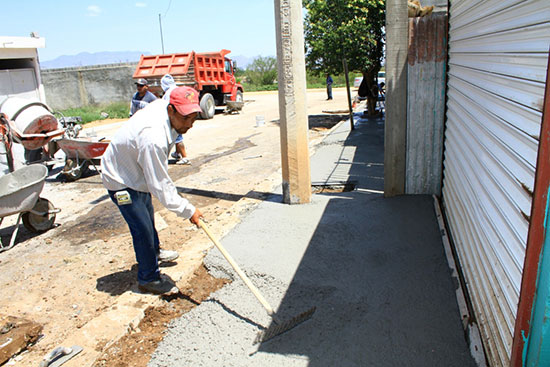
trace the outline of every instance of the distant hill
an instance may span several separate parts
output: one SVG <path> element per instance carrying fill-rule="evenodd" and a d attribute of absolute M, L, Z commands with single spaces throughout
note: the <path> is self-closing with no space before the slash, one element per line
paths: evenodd
<path fill-rule="evenodd" d="M 151 52 L 129 51 L 125 52 L 103 52 L 91 53 L 85 52 L 74 55 L 62 55 L 55 59 L 47 61 L 41 61 L 40 64 L 41 69 L 47 69 L 71 67 L 97 65 L 128 62 L 137 62 L 142 54 L 150 56 Z"/>

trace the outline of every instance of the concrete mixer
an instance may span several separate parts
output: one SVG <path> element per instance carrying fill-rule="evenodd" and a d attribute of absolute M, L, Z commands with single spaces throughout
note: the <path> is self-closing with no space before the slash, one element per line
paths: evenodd
<path fill-rule="evenodd" d="M 11 215 L 18 214 L 15 229 L 11 236 L 9 244 L 5 245 L 0 237 L 0 252 L 10 249 L 14 246 L 21 219 L 25 227 L 31 232 L 41 232 L 54 227 L 55 218 L 60 209 L 56 208 L 47 199 L 39 197 L 49 171 L 44 165 L 36 164 L 25 166 L 19 168 L 15 167 L 12 151 L 13 142 L 16 142 L 31 150 L 37 149 L 48 143 L 51 139 L 64 133 L 64 129 L 59 129 L 57 120 L 43 103 L 14 98 L 5 100 L 0 107 L 0 150 L 0 158 L 5 157 L 7 168 L 0 175 L 0 225 L 4 218 Z"/>
<path fill-rule="evenodd" d="M 8 97 L 0 106 L 0 111 L 3 115 L 0 133 L 4 142 L 11 141 L 21 144 L 27 152 L 33 151 L 41 148 L 50 142 L 54 138 L 63 135 L 65 130 L 60 126 L 57 120 L 48 107 L 48 106 L 37 100 L 31 100 L 14 97 Z M 11 143 L 9 144 L 4 143 L 2 148 L 0 145 L 0 164 L 4 163 L 3 171 L 6 171 L 5 166 L 7 165 L 9 172 L 14 171 L 14 160 Z M 2 162 L 2 155 L 6 155 L 6 160 Z"/>

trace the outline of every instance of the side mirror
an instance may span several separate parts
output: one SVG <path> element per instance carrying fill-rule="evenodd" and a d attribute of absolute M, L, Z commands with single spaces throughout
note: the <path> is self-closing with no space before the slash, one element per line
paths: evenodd
<path fill-rule="evenodd" d="M 233 62 L 233 72 L 235 73 L 237 70 L 237 62 L 235 59 Z"/>

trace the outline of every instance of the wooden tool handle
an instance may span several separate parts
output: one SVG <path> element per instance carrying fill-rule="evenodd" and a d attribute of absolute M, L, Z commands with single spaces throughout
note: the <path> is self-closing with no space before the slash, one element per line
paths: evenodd
<path fill-rule="evenodd" d="M 200 226 L 229 263 L 242 280 L 252 292 L 254 295 L 266 310 L 269 315 L 273 317 L 274 311 L 273 309 L 259 291 L 241 269 L 231 256 L 214 236 L 203 221 L 199 219 L 199 224 Z"/>

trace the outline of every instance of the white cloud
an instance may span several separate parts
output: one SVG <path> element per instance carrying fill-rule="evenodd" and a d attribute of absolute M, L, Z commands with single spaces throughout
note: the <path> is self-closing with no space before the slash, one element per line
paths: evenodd
<path fill-rule="evenodd" d="M 102 11 L 98 6 L 94 5 L 91 5 L 87 7 L 87 15 L 90 16 L 98 16 Z"/>
<path fill-rule="evenodd" d="M 147 4 L 142 2 L 138 2 L 134 5 L 137 7 L 141 7 L 142 8 L 147 6 Z"/>

